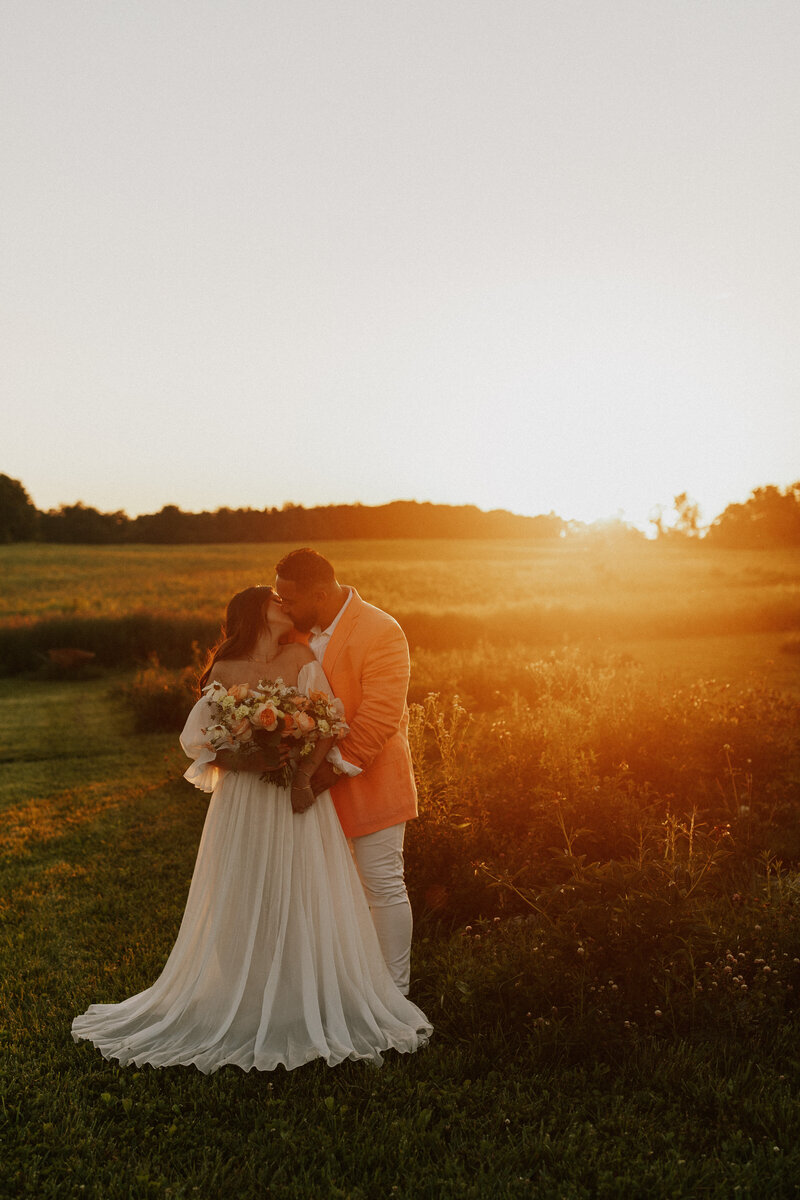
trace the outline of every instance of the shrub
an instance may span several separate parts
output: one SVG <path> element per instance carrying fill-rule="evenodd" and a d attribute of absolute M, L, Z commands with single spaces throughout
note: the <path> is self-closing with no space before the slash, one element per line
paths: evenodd
<path fill-rule="evenodd" d="M 196 695 L 197 670 L 195 666 L 187 667 L 179 671 L 168 670 L 161 665 L 156 655 L 152 655 L 147 666 L 138 671 L 132 683 L 124 692 L 125 698 L 134 715 L 134 725 L 136 732 L 156 732 L 181 731 Z"/>
<path fill-rule="evenodd" d="M 190 660 L 194 641 L 206 646 L 212 645 L 218 634 L 218 623 L 200 618 L 179 618 L 148 612 L 139 612 L 120 617 L 64 617 L 0 627 L 0 674 L 10 675 L 30 670 L 52 649 L 69 647 L 93 653 L 99 666 L 122 667 L 144 662 L 154 653 L 162 663 L 172 667 L 182 666 Z"/>

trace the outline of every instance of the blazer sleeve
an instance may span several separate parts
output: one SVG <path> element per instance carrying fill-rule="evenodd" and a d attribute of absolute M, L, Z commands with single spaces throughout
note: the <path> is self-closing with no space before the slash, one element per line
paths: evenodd
<path fill-rule="evenodd" d="M 370 766 L 388 740 L 399 731 L 405 715 L 410 669 L 409 651 L 405 637 L 399 626 L 393 625 L 378 636 L 366 652 L 361 671 L 361 701 L 356 712 L 349 717 L 349 733 L 339 745 L 344 759 L 364 770 Z"/>

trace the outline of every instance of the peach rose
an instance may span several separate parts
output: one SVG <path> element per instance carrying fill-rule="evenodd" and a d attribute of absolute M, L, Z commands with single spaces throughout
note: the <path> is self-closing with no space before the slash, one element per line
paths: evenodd
<path fill-rule="evenodd" d="M 316 723 L 310 714 L 303 712 L 297 712 L 294 719 L 297 726 L 302 733 L 307 733 L 314 729 Z"/>
<path fill-rule="evenodd" d="M 246 717 L 242 717 L 231 726 L 230 731 L 232 737 L 238 742 L 247 742 L 252 736 L 252 728 L 249 721 Z"/>
<path fill-rule="evenodd" d="M 228 689 L 228 695 L 232 697 L 238 702 L 244 701 L 249 696 L 249 688 L 243 684 L 236 684 Z"/>
<path fill-rule="evenodd" d="M 255 722 L 263 729 L 267 731 L 271 731 L 277 728 L 278 715 L 275 709 L 272 705 L 266 703 L 259 706 L 255 709 L 253 714 Z"/>

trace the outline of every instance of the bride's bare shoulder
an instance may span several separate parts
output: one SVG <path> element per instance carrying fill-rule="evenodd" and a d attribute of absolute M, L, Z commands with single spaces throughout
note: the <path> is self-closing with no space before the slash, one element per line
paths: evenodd
<path fill-rule="evenodd" d="M 238 682 L 241 677 L 244 664 L 238 663 L 234 660 L 227 660 L 219 660 L 214 664 L 209 677 L 209 682 L 218 682 L 227 688 Z"/>
<path fill-rule="evenodd" d="M 286 647 L 286 652 L 292 663 L 298 670 L 303 666 L 311 662 L 315 661 L 315 657 L 311 650 L 307 646 L 302 643 L 293 643 Z"/>

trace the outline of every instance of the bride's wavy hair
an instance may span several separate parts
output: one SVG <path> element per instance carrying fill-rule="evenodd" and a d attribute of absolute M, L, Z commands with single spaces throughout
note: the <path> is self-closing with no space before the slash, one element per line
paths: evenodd
<path fill-rule="evenodd" d="M 257 585 L 249 587 L 234 595 L 228 604 L 219 642 L 209 652 L 205 666 L 197 684 L 200 691 L 207 685 L 216 662 L 223 659 L 238 659 L 246 656 L 253 649 L 266 620 L 265 611 L 267 601 L 276 596 L 270 585 Z"/>

